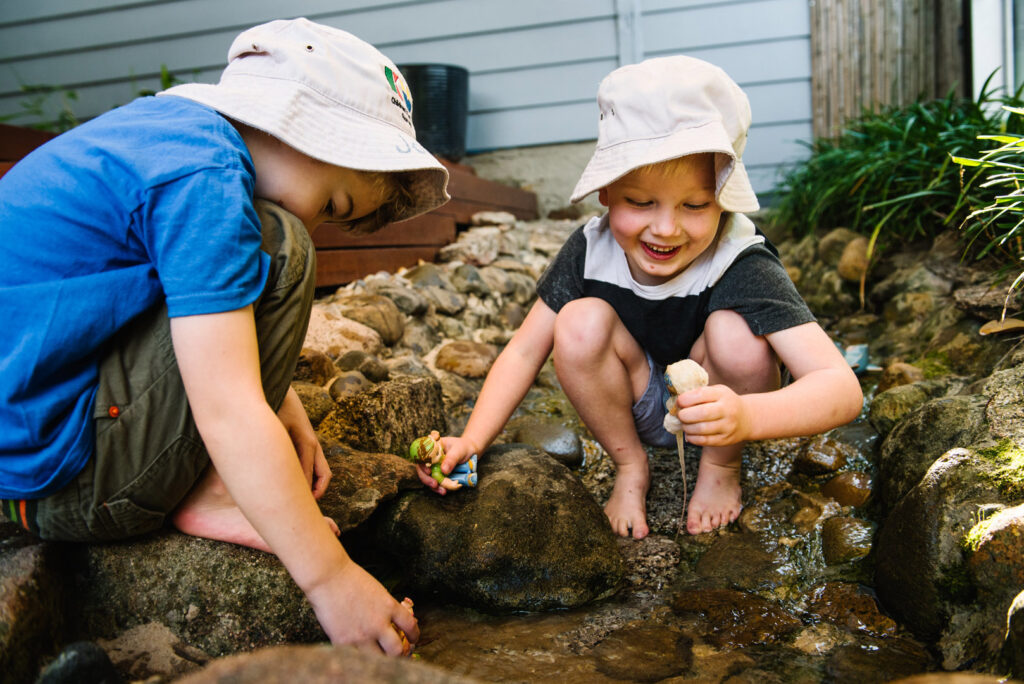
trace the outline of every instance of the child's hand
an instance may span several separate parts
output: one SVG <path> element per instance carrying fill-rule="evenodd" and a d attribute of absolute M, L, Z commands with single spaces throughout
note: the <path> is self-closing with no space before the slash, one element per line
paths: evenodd
<path fill-rule="evenodd" d="M 688 443 L 700 446 L 722 446 L 734 444 L 747 440 L 751 431 L 750 417 L 741 396 L 727 386 L 719 384 L 699 388 L 681 394 L 675 399 L 679 408 L 677 417 L 684 427 L 684 432 Z"/>
<path fill-rule="evenodd" d="M 277 414 L 286 429 L 298 455 L 306 481 L 310 484 L 313 495 L 317 500 L 324 494 L 332 475 L 326 460 L 322 447 L 317 438 L 301 401 L 293 388 L 289 388 Z"/>
<path fill-rule="evenodd" d="M 378 647 L 387 655 L 408 655 L 419 636 L 418 622 L 411 611 L 411 601 L 407 604 L 397 602 L 380 583 L 356 563 L 349 560 L 346 564 L 331 574 L 323 583 L 306 593 L 321 625 L 332 642 L 369 645 Z M 402 633 L 407 641 L 403 643 Z"/>
<path fill-rule="evenodd" d="M 445 451 L 445 455 L 441 465 L 442 472 L 446 475 L 450 474 L 455 466 L 468 460 L 473 453 L 477 453 L 474 445 L 469 441 L 461 437 L 445 436 L 441 441 Z M 437 493 L 443 495 L 447 492 L 430 474 L 430 468 L 424 465 L 417 465 L 417 473 L 422 483 Z"/>

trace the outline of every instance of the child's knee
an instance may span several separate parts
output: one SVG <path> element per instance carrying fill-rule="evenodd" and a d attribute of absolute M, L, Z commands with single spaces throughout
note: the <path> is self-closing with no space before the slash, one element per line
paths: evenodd
<path fill-rule="evenodd" d="M 554 352 L 561 356 L 574 356 L 591 353 L 596 350 L 608 348 L 614 325 L 618 318 L 613 308 L 602 300 L 594 298 L 585 298 L 572 301 L 563 306 L 556 316 L 554 331 Z"/>
<path fill-rule="evenodd" d="M 301 291 L 315 287 L 315 250 L 310 236 L 301 220 L 275 204 L 264 200 L 257 200 L 255 204 L 261 225 L 263 251 L 271 257 L 271 267 L 268 279 L 268 287 L 277 290 L 294 288 Z"/>
<path fill-rule="evenodd" d="M 712 374 L 718 376 L 718 381 L 732 384 L 730 380 L 734 378 L 750 382 L 762 389 L 779 384 L 779 362 L 771 346 L 763 336 L 754 335 L 741 315 L 731 310 L 721 310 L 712 313 L 708 318 L 702 337 L 704 356 L 703 362 Z"/>

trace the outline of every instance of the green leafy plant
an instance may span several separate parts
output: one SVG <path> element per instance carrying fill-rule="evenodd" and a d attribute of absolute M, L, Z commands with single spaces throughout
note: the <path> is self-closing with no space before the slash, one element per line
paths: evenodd
<path fill-rule="evenodd" d="M 27 96 L 19 104 L 22 111 L 0 117 L 0 122 L 6 123 L 27 117 L 37 120 L 27 126 L 39 130 L 46 130 L 60 133 L 77 126 L 79 122 L 70 104 L 78 99 L 77 92 L 60 86 L 46 85 L 30 85 L 22 84 L 19 89 Z M 52 117 L 52 103 L 55 99 L 57 103 L 56 119 Z"/>
<path fill-rule="evenodd" d="M 22 84 L 19 89 L 27 96 L 19 104 L 22 111 L 0 116 L 0 123 L 17 123 L 27 118 L 31 120 L 27 127 L 61 133 L 77 126 L 80 122 L 72 108 L 72 103 L 78 99 L 77 92 L 62 86 L 46 85 L 28 85 Z M 167 69 L 166 65 L 161 65 L 160 76 L 160 90 L 164 90 L 182 82 Z M 141 89 L 135 86 L 136 96 L 153 96 L 157 91 L 149 89 Z M 56 115 L 53 110 L 56 105 Z"/>
<path fill-rule="evenodd" d="M 1024 132 L 1022 121 L 1008 121 L 996 104 L 1021 105 L 1020 92 L 999 99 L 985 94 L 977 100 L 956 97 L 951 93 L 944 98 L 898 107 L 888 107 L 877 112 L 865 111 L 859 118 L 852 120 L 836 140 L 821 138 L 810 144 L 811 156 L 785 176 L 780 185 L 781 194 L 777 210 L 779 220 L 799 234 L 842 226 L 869 236 L 872 253 L 884 244 L 906 244 L 920 238 L 933 236 L 946 227 L 959 225 L 979 198 L 962 196 L 961 169 L 952 160 L 951 155 L 967 155 L 975 149 L 977 136 L 994 132 Z M 966 177 L 964 187 L 975 191 Z"/>
<path fill-rule="evenodd" d="M 952 160 L 963 168 L 980 171 L 975 177 L 978 189 L 991 192 L 990 202 L 974 210 L 961 223 L 970 245 L 974 246 L 979 257 L 993 254 L 1016 263 L 1024 262 L 1024 155 L 1024 136 L 1005 133 L 978 136 L 979 140 L 997 143 L 997 147 L 983 151 L 978 158 L 951 156 Z M 1024 272 L 1021 272 L 1008 288 L 1001 319 L 1005 319 L 1007 305 L 1011 296 L 1024 280 Z M 1004 106 L 1004 110 L 1018 117 L 1024 116 L 1024 108 Z"/>

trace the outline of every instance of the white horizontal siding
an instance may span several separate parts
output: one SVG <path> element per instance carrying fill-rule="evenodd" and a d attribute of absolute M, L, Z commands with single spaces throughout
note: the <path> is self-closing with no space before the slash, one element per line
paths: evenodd
<path fill-rule="evenodd" d="M 393 1 L 349 0 L 90 0 L 4 0 L 0 2 L 0 116 L 20 111 L 28 101 L 22 85 L 61 85 L 78 96 L 71 106 L 80 119 L 89 118 L 133 98 L 141 90 L 158 89 L 160 67 L 165 65 L 179 80 L 215 81 L 224 63 L 228 46 L 240 29 L 290 13 L 349 30 L 380 48 L 397 63 L 437 62 L 463 66 L 471 72 L 467 147 L 472 151 L 586 140 L 596 137 L 595 95 L 599 81 L 615 67 L 634 58 L 686 53 L 721 65 L 749 93 L 755 120 L 746 157 L 757 191 L 771 191 L 779 167 L 806 154 L 796 140 L 811 138 L 809 15 L 805 0 L 417 0 Z M 51 116 L 59 98 L 46 103 Z"/>

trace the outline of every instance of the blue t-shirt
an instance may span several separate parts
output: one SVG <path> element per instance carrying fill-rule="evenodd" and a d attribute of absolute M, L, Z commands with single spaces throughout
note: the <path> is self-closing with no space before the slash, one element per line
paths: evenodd
<path fill-rule="evenodd" d="M 110 339 L 142 312 L 165 301 L 171 317 L 231 311 L 256 301 L 266 279 L 270 258 L 261 251 L 260 224 L 253 205 L 254 168 L 241 136 L 226 119 L 208 107 L 179 97 L 146 97 L 106 113 L 50 141 L 21 160 L 0 181 L 0 383 L 0 498 L 39 498 L 59 490 L 78 474 L 94 450 L 93 411 L 99 364 Z"/>

